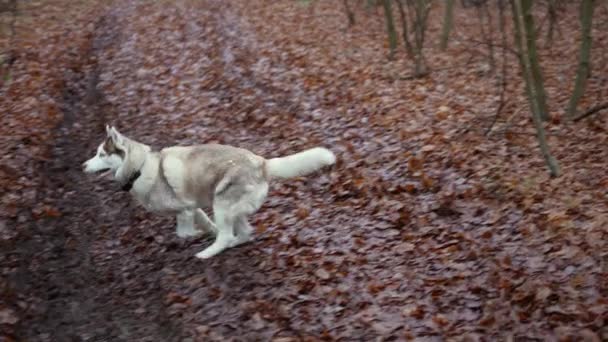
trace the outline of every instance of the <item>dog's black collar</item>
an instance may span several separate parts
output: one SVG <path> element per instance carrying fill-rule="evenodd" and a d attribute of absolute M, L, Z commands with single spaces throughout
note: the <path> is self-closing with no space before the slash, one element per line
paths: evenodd
<path fill-rule="evenodd" d="M 132 174 L 131 176 L 125 184 L 123 185 L 122 190 L 127 192 L 131 190 L 136 180 L 140 177 L 141 173 L 139 170 Z"/>

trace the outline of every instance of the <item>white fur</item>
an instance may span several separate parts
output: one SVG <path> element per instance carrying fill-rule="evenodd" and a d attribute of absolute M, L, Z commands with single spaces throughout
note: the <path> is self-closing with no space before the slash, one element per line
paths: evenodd
<path fill-rule="evenodd" d="M 248 191 L 235 202 L 230 198 L 225 198 L 221 195 L 218 195 L 213 207 L 215 222 L 217 229 L 217 237 L 213 244 L 195 256 L 199 258 L 206 259 L 216 255 L 224 250 L 246 242 L 250 240 L 253 229 L 249 224 L 247 220 L 247 216 L 251 215 L 260 208 L 268 192 L 268 184 L 250 185 Z"/>
<path fill-rule="evenodd" d="M 310 149 L 284 157 L 269 159 L 267 163 L 267 169 L 270 176 L 274 178 L 289 178 L 306 175 L 323 167 L 331 165 L 335 163 L 336 159 L 335 155 L 327 149 L 319 147 Z"/>
<path fill-rule="evenodd" d="M 109 155 L 103 148 L 104 142 L 98 146 L 96 155 L 92 158 L 88 160 L 84 163 L 84 171 L 87 173 L 92 173 L 108 169 L 114 172 L 119 169 L 122 164 L 122 159 L 115 155 Z"/>

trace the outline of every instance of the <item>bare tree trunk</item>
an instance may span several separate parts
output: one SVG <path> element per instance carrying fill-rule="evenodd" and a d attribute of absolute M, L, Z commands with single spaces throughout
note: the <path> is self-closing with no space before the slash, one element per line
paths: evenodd
<path fill-rule="evenodd" d="M 445 7 L 443 22 L 442 35 L 441 33 L 440 50 L 445 51 L 447 47 L 450 33 L 452 28 L 453 22 L 453 8 L 454 0 L 446 0 Z"/>
<path fill-rule="evenodd" d="M 14 41 L 16 38 L 16 25 L 18 13 L 18 5 L 17 0 L 8 0 L 3 3 L 0 9 L 0 13 L 5 12 L 10 12 L 11 17 L 9 23 L 9 34 L 7 47 L 7 51 L 2 51 L 5 55 L 4 59 L 0 59 L 0 87 L 2 87 L 9 77 L 10 73 L 9 69 L 11 68 L 16 59 L 15 51 L 14 46 Z"/>
<path fill-rule="evenodd" d="M 421 77 L 429 74 L 423 52 L 426 31 L 427 27 L 428 15 L 430 11 L 430 0 L 407 0 L 406 2 L 408 9 L 409 18 L 408 19 L 402 1 L 396 0 L 399 9 L 403 30 L 403 39 L 409 57 L 414 58 L 414 77 Z M 411 24 L 412 32 L 408 29 L 408 22 Z"/>
<path fill-rule="evenodd" d="M 519 49 L 522 72 L 525 81 L 532 114 L 532 118 L 536 129 L 541 152 L 549 168 L 552 177 L 557 177 L 559 174 L 559 167 L 557 162 L 550 152 L 542 122 L 541 113 L 541 107 L 539 93 L 538 84 L 534 78 L 533 61 L 534 56 L 530 50 L 530 40 L 534 41 L 534 26 L 532 21 L 524 19 L 529 13 L 531 0 L 511 0 L 515 31 L 515 39 Z M 524 36 L 528 44 L 524 44 Z"/>
<path fill-rule="evenodd" d="M 532 8 L 533 0 L 521 0 L 520 4 L 522 7 L 522 12 L 520 12 L 523 17 L 525 33 L 526 47 L 531 69 L 536 96 L 538 99 L 539 113 L 541 120 L 546 121 L 549 119 L 546 101 L 546 93 L 544 87 L 544 83 L 538 57 L 536 46 L 536 35 L 534 21 L 532 13 Z"/>
<path fill-rule="evenodd" d="M 498 18 L 499 30 L 501 35 L 502 55 L 500 82 L 499 104 L 496 111 L 493 121 L 486 131 L 485 136 L 490 134 L 500 115 L 503 109 L 508 101 L 505 99 L 505 95 L 507 86 L 507 56 L 505 47 L 507 46 L 507 38 L 505 18 L 504 8 L 504 4 L 503 0 L 498 0 L 497 5 L 499 12 Z"/>
<path fill-rule="evenodd" d="M 349 28 L 350 27 L 354 25 L 355 25 L 355 17 L 354 13 L 350 7 L 348 1 L 349 0 L 343 0 L 343 3 L 347 17 L 348 21 Z"/>
<path fill-rule="evenodd" d="M 488 49 L 488 66 L 490 71 L 493 71 L 495 67 L 493 35 L 491 15 L 486 1 L 481 1 L 478 3 L 473 4 L 476 8 L 482 41 L 484 42 Z M 486 25 L 488 29 L 488 32 L 486 32 Z"/>
<path fill-rule="evenodd" d="M 409 39 L 408 20 L 402 3 L 401 0 L 396 0 L 399 12 L 402 25 L 402 38 L 404 42 L 405 48 L 406 46 L 406 51 L 409 57 L 412 58 L 414 57 L 414 51 Z"/>
<path fill-rule="evenodd" d="M 580 10 L 580 19 L 582 35 L 579 60 L 574 89 L 567 108 L 566 114 L 569 119 L 571 119 L 575 116 L 578 103 L 584 92 L 585 91 L 587 79 L 590 73 L 590 53 L 592 41 L 591 32 L 592 21 L 594 4 L 594 0 L 582 0 Z"/>
<path fill-rule="evenodd" d="M 383 4 L 385 15 L 387 30 L 389 41 L 389 49 L 390 47 L 389 59 L 393 59 L 397 45 L 397 34 L 395 29 L 393 17 L 392 13 L 390 0 L 383 0 Z"/>
<path fill-rule="evenodd" d="M 414 6 L 415 20 L 414 20 L 415 56 L 415 77 L 422 77 L 428 73 L 423 53 L 423 50 L 426 32 L 428 15 L 430 11 L 430 4 L 429 0 L 416 0 Z"/>
<path fill-rule="evenodd" d="M 487 19 L 488 31 L 488 35 L 489 61 L 488 59 L 490 71 L 493 72 L 495 68 L 494 47 L 494 41 L 493 25 L 492 16 L 487 1 L 483 5 L 485 11 L 485 15 Z"/>
<path fill-rule="evenodd" d="M 548 9 L 549 27 L 547 33 L 546 42 L 547 46 L 551 46 L 553 42 L 554 33 L 555 29 L 555 25 L 557 20 L 557 12 L 556 7 L 555 0 L 548 0 Z"/>
<path fill-rule="evenodd" d="M 366 7 L 365 5 L 366 11 L 370 12 L 373 8 L 376 8 L 377 4 L 378 3 L 374 0 L 367 0 L 366 3 Z"/>

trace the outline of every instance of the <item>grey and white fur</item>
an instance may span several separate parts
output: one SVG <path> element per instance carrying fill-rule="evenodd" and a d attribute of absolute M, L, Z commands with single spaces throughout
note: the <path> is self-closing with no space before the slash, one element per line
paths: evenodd
<path fill-rule="evenodd" d="M 113 127 L 106 126 L 107 138 L 98 146 L 96 155 L 82 164 L 86 173 L 105 171 L 113 173 L 115 180 L 125 185 L 134 198 L 148 210 L 156 213 L 176 215 L 177 221 L 176 233 L 181 237 L 195 236 L 205 232 L 216 234 L 215 242 L 195 256 L 204 260 L 216 255 L 226 249 L 250 241 L 253 230 L 248 221 L 248 217 L 260 208 L 268 193 L 269 181 L 276 178 L 284 179 L 305 175 L 335 163 L 335 155 L 327 149 L 318 147 L 281 158 L 266 159 L 245 149 L 225 145 L 213 144 L 168 147 L 156 152 L 146 145 L 124 136 Z M 213 222 L 201 208 L 213 208 Z M 195 225 L 201 226 L 203 231 L 197 230 Z"/>

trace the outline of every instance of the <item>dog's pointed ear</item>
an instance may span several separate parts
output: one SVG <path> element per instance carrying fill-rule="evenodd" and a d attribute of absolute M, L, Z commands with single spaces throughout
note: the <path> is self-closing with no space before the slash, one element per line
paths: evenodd
<path fill-rule="evenodd" d="M 117 131 L 115 127 L 112 126 L 110 129 L 109 134 L 109 136 L 112 140 L 116 146 L 123 146 L 123 138 L 122 134 Z"/>
<path fill-rule="evenodd" d="M 105 127 L 107 136 L 110 137 L 111 135 L 111 128 L 110 126 L 106 124 L 106 126 Z"/>

